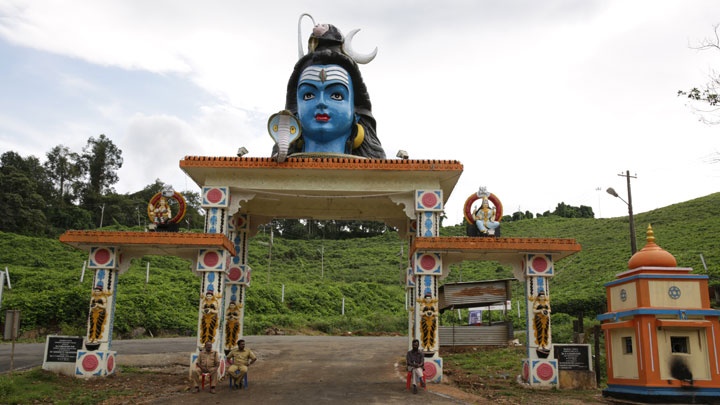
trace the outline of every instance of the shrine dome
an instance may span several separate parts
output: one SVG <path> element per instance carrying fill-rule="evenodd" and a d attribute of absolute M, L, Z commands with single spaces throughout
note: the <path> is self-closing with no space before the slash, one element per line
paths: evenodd
<path fill-rule="evenodd" d="M 630 270 L 642 267 L 677 267 L 677 263 L 674 256 L 656 244 L 653 231 L 651 225 L 648 225 L 647 238 L 647 244 L 639 251 L 632 256 L 628 263 L 628 267 Z"/>

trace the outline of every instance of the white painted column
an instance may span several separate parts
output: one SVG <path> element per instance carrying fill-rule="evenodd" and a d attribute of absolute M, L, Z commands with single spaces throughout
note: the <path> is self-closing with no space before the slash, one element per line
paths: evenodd
<path fill-rule="evenodd" d="M 250 284 L 250 274 L 251 270 L 247 263 L 248 257 L 249 217 L 245 214 L 238 213 L 229 219 L 230 238 L 234 244 L 236 255 L 230 259 L 230 264 L 225 276 L 225 290 L 223 298 L 225 316 L 222 343 L 222 349 L 226 354 L 237 345 L 237 341 L 243 336 L 245 297 L 245 290 Z"/>
<path fill-rule="evenodd" d="M 229 252 L 222 249 L 199 249 L 196 264 L 195 271 L 201 278 L 197 328 L 196 351 L 191 354 L 190 368 L 189 372 L 193 368 L 199 352 L 206 342 L 211 342 L 214 350 L 218 352 L 222 361 L 219 371 L 220 377 L 225 373 L 223 344 L 222 340 L 225 315 L 224 297 L 225 289 L 225 274 L 229 267 L 231 257 Z M 205 233 L 228 235 L 229 229 L 227 210 L 230 202 L 230 196 L 229 187 L 221 186 L 206 186 L 202 186 L 202 193 L 201 206 L 206 210 L 205 227 Z"/>
<path fill-rule="evenodd" d="M 91 247 L 87 267 L 94 272 L 87 324 L 87 331 L 82 348 L 77 351 L 74 376 L 88 378 L 94 376 L 107 376 L 115 373 L 116 367 L 116 352 L 111 350 L 117 286 L 121 256 L 117 247 L 98 246 Z"/>
<path fill-rule="evenodd" d="M 438 282 L 442 272 L 442 259 L 439 253 L 427 251 L 414 251 L 412 255 L 412 271 L 415 278 L 414 295 L 415 304 L 414 313 L 414 328 L 416 337 L 420 342 L 420 349 L 425 353 L 425 376 L 428 381 L 438 382 L 442 381 L 442 359 L 439 355 L 439 321 L 438 298 Z M 416 237 L 439 237 L 439 217 L 443 210 L 443 199 L 441 190 L 415 190 L 415 209 L 417 214 Z"/>
<path fill-rule="evenodd" d="M 552 341 L 550 315 L 551 313 L 549 280 L 554 274 L 554 264 L 551 254 L 526 254 L 523 258 L 523 268 L 526 289 L 525 294 L 527 333 L 527 357 L 523 361 L 522 379 L 532 386 L 558 386 L 558 370 L 552 347 Z"/>

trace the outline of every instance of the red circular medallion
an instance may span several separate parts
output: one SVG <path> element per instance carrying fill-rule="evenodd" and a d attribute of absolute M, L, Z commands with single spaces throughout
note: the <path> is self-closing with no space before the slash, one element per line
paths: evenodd
<path fill-rule="evenodd" d="M 114 365 L 114 356 L 110 356 L 107 361 L 107 369 L 108 373 L 111 373 L 113 371 Z"/>
<path fill-rule="evenodd" d="M 84 370 L 90 372 L 94 371 L 98 366 L 99 362 L 97 358 L 94 354 L 89 354 L 84 357 L 82 361 L 82 365 Z"/>
<path fill-rule="evenodd" d="M 214 267 L 218 264 L 219 260 L 219 256 L 216 252 L 210 251 L 205 254 L 203 260 L 204 265 L 208 267 Z"/>
<path fill-rule="evenodd" d="M 207 192 L 206 197 L 209 202 L 215 204 L 221 201 L 223 194 L 219 189 L 215 188 L 213 188 Z"/>
<path fill-rule="evenodd" d="M 553 377 L 554 373 L 553 367 L 546 363 L 540 364 L 537 368 L 536 372 L 539 378 L 545 381 L 549 380 Z"/>
<path fill-rule="evenodd" d="M 95 260 L 99 265 L 103 265 L 109 262 L 111 256 L 109 250 L 102 248 L 95 251 L 95 255 L 94 256 Z"/>
<path fill-rule="evenodd" d="M 427 380 L 431 380 L 435 377 L 437 373 L 437 369 L 435 363 L 431 361 L 429 361 L 424 363 L 424 369 L 423 374 L 426 379 Z"/>
<path fill-rule="evenodd" d="M 420 266 L 425 270 L 429 270 L 427 271 L 434 269 L 436 265 L 436 261 L 434 257 L 430 255 L 423 255 L 420 261 Z"/>
<path fill-rule="evenodd" d="M 236 267 L 231 267 L 228 273 L 228 279 L 232 281 L 236 281 L 240 279 L 242 275 L 242 271 L 240 268 Z"/>
<path fill-rule="evenodd" d="M 538 272 L 544 272 L 546 271 L 548 267 L 548 263 L 547 262 L 544 258 L 540 257 L 535 257 L 532 261 L 531 265 L 533 269 L 534 270 Z"/>
<path fill-rule="evenodd" d="M 241 228 L 242 228 L 244 224 L 244 220 L 243 217 L 239 216 L 236 221 L 236 227 Z"/>
<path fill-rule="evenodd" d="M 429 208 L 434 208 L 437 204 L 438 202 L 436 194 L 432 192 L 427 192 L 422 196 L 421 200 L 424 207 Z"/>

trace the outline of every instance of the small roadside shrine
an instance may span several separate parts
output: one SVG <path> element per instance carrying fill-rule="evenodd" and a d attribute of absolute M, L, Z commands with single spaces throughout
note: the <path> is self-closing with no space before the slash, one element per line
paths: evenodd
<path fill-rule="evenodd" d="M 678 267 L 674 256 L 656 245 L 652 228 L 648 225 L 647 242 L 644 248 L 632 256 L 628 264 L 629 270 L 618 274 L 616 280 L 606 283 L 608 312 L 598 317 L 605 333 L 607 360 L 608 387 L 602 394 L 608 396 L 646 401 L 679 402 L 693 402 L 697 400 L 720 400 L 720 363 L 717 346 L 720 341 L 720 311 L 710 308 L 708 285 L 708 276 L 691 274 L 692 268 Z"/>

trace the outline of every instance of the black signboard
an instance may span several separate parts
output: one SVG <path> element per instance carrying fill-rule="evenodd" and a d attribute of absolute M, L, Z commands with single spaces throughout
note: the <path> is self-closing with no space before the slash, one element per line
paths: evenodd
<path fill-rule="evenodd" d="M 590 354 L 589 345 L 553 345 L 554 355 L 555 358 L 558 362 L 558 370 L 590 370 Z"/>
<path fill-rule="evenodd" d="M 76 360 L 76 354 L 78 350 L 82 348 L 83 342 L 83 337 L 58 336 L 52 337 L 52 336 L 48 338 L 46 353 L 46 362 L 70 362 L 74 363 Z"/>

